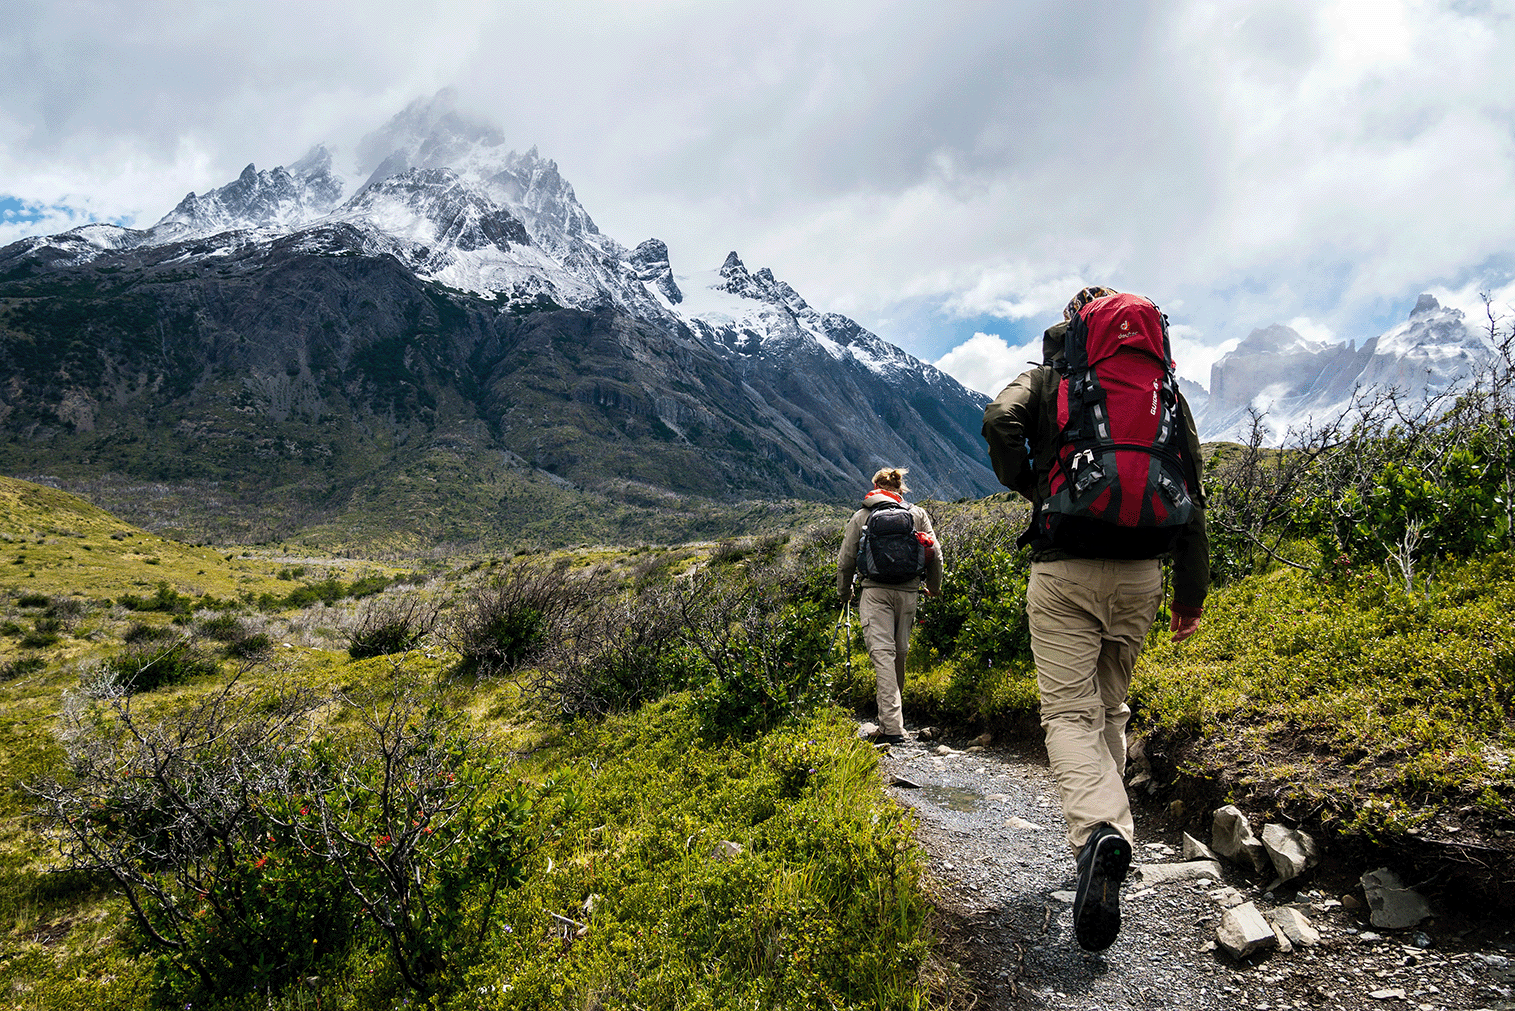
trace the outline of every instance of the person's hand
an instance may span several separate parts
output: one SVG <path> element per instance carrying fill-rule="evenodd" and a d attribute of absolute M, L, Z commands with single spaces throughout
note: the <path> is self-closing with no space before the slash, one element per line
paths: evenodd
<path fill-rule="evenodd" d="M 1176 644 L 1186 639 L 1196 631 L 1200 622 L 1200 616 L 1184 617 L 1175 612 L 1171 615 L 1170 630 L 1173 634 L 1171 641 Z"/>

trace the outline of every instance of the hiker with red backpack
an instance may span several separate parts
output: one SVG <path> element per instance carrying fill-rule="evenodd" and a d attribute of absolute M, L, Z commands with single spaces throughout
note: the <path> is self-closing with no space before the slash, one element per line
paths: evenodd
<path fill-rule="evenodd" d="M 944 567 L 930 518 L 923 508 L 904 501 L 906 468 L 884 468 L 873 475 L 874 486 L 846 526 L 838 557 L 838 588 L 843 608 L 850 605 L 855 574 L 861 581 L 858 609 L 863 635 L 875 668 L 880 740 L 894 745 L 908 740 L 903 719 L 902 698 L 909 638 L 922 588 L 929 594 L 939 593 Z"/>
<path fill-rule="evenodd" d="M 1165 317 L 1149 299 L 1092 286 L 1079 291 L 1043 338 L 1043 364 L 1018 376 L 986 409 L 983 430 L 999 481 L 1033 502 L 1032 520 L 1020 543 L 1032 548 L 1027 607 L 1047 750 L 1078 867 L 1073 917 L 1077 943 L 1088 951 L 1104 950 L 1115 941 L 1120 925 L 1119 890 L 1129 868 L 1135 828 L 1124 784 L 1128 685 L 1135 661 L 1163 600 L 1162 558 L 1172 558 L 1174 592 L 1170 608 L 1173 642 L 1183 641 L 1198 627 L 1209 582 L 1209 551 L 1200 481 L 1200 447 L 1191 413 L 1177 386 Z"/>

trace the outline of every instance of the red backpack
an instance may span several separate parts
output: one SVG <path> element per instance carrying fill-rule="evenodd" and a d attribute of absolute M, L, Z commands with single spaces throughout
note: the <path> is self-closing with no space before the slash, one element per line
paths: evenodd
<path fill-rule="evenodd" d="M 1091 301 L 1070 320 L 1056 398 L 1056 433 L 1051 444 L 1049 491 L 1032 522 L 1037 534 L 1068 553 L 1097 558 L 1152 558 L 1168 551 L 1192 515 L 1194 490 L 1189 484 L 1192 469 L 1178 407 L 1177 381 L 1171 357 L 1166 318 L 1150 300 L 1131 294 L 1112 294 Z"/>

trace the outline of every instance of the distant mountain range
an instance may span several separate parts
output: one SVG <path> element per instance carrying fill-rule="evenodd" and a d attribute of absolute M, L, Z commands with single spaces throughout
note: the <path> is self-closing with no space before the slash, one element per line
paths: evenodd
<path fill-rule="evenodd" d="M 1209 390 L 1184 380 L 1182 384 L 1204 441 L 1246 441 L 1254 412 L 1261 415 L 1271 443 L 1282 441 L 1289 430 L 1336 419 L 1349 411 L 1356 392 L 1393 388 L 1413 401 L 1456 388 L 1472 376 L 1489 347 L 1484 333 L 1467 323 L 1461 310 L 1442 306 L 1431 294 L 1422 294 L 1406 321 L 1358 346 L 1355 342 L 1333 343 L 1307 340 L 1289 326 L 1275 325 L 1255 330 L 1233 350 L 1212 365 Z"/>
<path fill-rule="evenodd" d="M 0 470 L 81 490 L 147 525 L 222 540 L 317 531 L 330 543 L 559 542 L 585 536 L 650 541 L 720 531 L 722 507 L 768 500 L 851 501 L 879 465 L 908 465 L 917 493 L 950 499 L 998 491 L 978 430 L 985 398 L 842 316 L 817 310 L 765 268 L 750 272 L 735 252 L 708 273 L 676 273 L 657 238 L 629 248 L 600 233 L 551 159 L 507 149 L 500 131 L 459 115 L 448 93 L 412 105 L 363 141 L 347 163 L 323 147 L 272 171 L 248 166 L 237 179 L 204 195 L 190 194 L 150 229 L 97 224 L 0 248 Z"/>

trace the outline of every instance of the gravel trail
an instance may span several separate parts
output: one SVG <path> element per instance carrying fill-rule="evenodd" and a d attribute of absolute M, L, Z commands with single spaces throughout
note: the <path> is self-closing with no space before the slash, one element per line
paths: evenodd
<path fill-rule="evenodd" d="M 1470 925 L 1439 917 L 1402 932 L 1378 931 L 1339 901 L 1351 881 L 1322 882 L 1307 873 L 1298 891 L 1263 894 L 1267 883 L 1227 866 L 1223 880 L 1145 885 L 1135 867 L 1123 890 L 1121 935 L 1110 949 L 1094 956 L 1080 951 L 1072 937 L 1073 863 L 1044 750 L 957 746 L 940 755 L 935 741 L 918 741 L 886 749 L 881 769 L 894 797 L 920 814 L 918 837 L 930 856 L 931 881 L 947 957 L 963 967 L 951 1004 L 958 1008 L 1053 1008 L 1064 1011 L 1170 1008 L 1274 1011 L 1291 1008 L 1354 1009 L 1515 1009 L 1515 937 L 1505 924 Z M 1229 885 L 1263 910 L 1286 904 L 1302 909 L 1322 935 L 1318 945 L 1236 961 L 1212 943 L 1225 905 L 1213 894 Z M 1181 835 L 1160 814 L 1137 807 L 1136 865 L 1181 861 Z"/>

